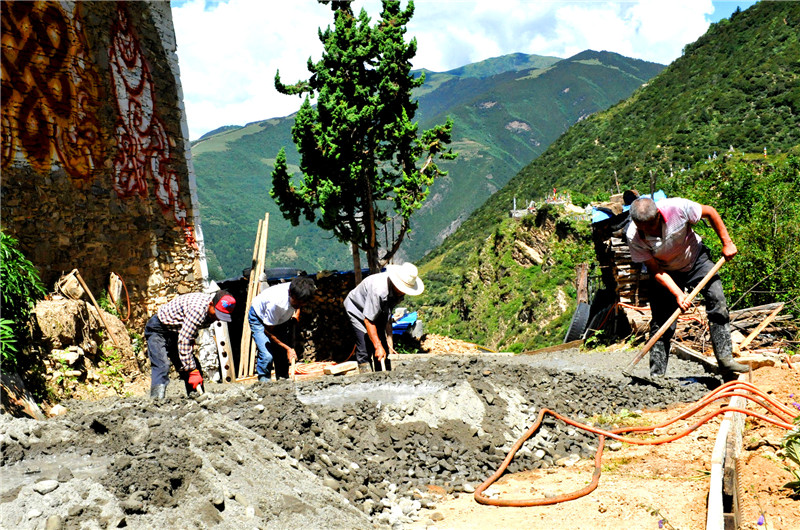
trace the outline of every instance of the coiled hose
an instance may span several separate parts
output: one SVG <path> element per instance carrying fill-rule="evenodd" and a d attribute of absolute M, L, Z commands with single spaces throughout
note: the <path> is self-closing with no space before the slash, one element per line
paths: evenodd
<path fill-rule="evenodd" d="M 605 437 L 636 445 L 657 445 L 671 442 L 689 434 L 714 417 L 730 411 L 739 412 L 789 430 L 793 428 L 792 422 L 793 414 L 789 408 L 771 398 L 753 384 L 742 381 L 731 381 L 712 391 L 685 412 L 659 425 L 648 427 L 625 427 L 608 431 L 574 421 L 546 408 L 541 409 L 535 422 L 514 444 L 499 469 L 475 490 L 474 497 L 477 502 L 485 505 L 523 507 L 550 505 L 580 498 L 595 490 L 599 482 Z M 594 462 L 595 466 L 591 482 L 585 487 L 577 491 L 543 499 L 528 499 L 510 500 L 489 498 L 482 493 L 501 477 L 523 443 L 539 429 L 545 415 L 550 415 L 570 425 L 599 435 L 599 443 Z M 634 433 L 651 432 L 656 429 L 666 427 L 677 421 L 694 415 L 715 401 L 734 397 L 740 396 L 755 402 L 775 418 L 756 412 L 729 406 L 725 406 L 702 417 L 698 422 L 675 435 L 655 439 L 645 440 L 620 436 L 624 433 Z"/>

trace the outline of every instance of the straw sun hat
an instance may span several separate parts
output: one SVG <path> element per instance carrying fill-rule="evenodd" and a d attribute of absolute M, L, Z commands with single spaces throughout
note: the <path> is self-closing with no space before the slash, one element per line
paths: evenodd
<path fill-rule="evenodd" d="M 405 263 L 401 265 L 387 265 L 386 270 L 389 274 L 390 279 L 396 288 L 405 294 L 410 295 L 418 295 L 422 293 L 424 289 L 423 281 L 419 277 L 417 267 L 411 263 Z"/>

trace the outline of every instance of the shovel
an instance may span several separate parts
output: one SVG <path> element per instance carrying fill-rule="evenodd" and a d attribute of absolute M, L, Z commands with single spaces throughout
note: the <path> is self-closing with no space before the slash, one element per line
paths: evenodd
<path fill-rule="evenodd" d="M 627 377 L 641 379 L 649 383 L 661 386 L 651 379 L 632 375 L 631 372 L 635 366 L 649 351 L 654 345 L 677 319 L 683 311 L 679 306 L 670 317 L 661 327 L 649 340 L 642 349 L 631 362 L 621 373 Z M 726 257 L 722 257 L 689 294 L 687 300 L 692 301 L 700 291 L 718 271 L 726 261 Z"/>

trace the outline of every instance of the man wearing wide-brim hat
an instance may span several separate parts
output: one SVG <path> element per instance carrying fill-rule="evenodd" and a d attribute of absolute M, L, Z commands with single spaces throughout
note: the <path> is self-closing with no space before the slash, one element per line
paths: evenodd
<path fill-rule="evenodd" d="M 411 263 L 405 263 L 401 265 L 387 265 L 385 272 L 374 274 L 367 277 L 349 293 L 344 302 L 344 307 L 348 314 L 355 334 L 356 346 L 356 357 L 360 373 L 370 372 L 380 368 L 380 362 L 385 360 L 386 370 L 391 369 L 387 353 L 395 353 L 391 339 L 391 321 L 390 316 L 395 306 L 403 300 L 405 295 L 417 296 L 425 290 L 423 282 L 419 277 L 417 267 Z"/>

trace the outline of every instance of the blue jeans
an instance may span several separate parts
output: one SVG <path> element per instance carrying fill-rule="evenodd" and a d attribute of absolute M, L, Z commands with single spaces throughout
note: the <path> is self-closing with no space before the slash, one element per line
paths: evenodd
<path fill-rule="evenodd" d="M 286 352 L 284 348 L 272 342 L 266 334 L 264 324 L 258 316 L 254 308 L 250 308 L 248 315 L 248 320 L 253 338 L 257 348 L 256 373 L 259 378 L 264 377 L 269 377 L 274 366 L 276 374 L 276 378 L 289 378 L 289 364 Z"/>

